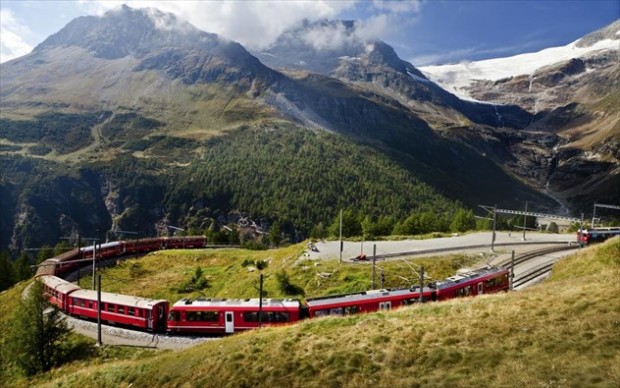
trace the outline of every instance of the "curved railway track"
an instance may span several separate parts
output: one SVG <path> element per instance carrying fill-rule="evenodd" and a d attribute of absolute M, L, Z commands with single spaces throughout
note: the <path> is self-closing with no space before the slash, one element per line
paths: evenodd
<path fill-rule="evenodd" d="M 544 263 L 519 274 L 514 277 L 512 285 L 513 289 L 523 286 L 523 285 L 547 274 L 552 270 L 555 261 L 548 263 Z M 522 254 L 515 257 L 514 262 L 515 266 L 522 264 L 538 257 L 553 253 L 569 250 L 577 249 L 578 245 L 566 245 L 559 247 L 545 248 Z M 509 269 L 513 264 L 512 259 L 507 259 L 498 264 L 501 267 Z"/>
<path fill-rule="evenodd" d="M 205 340 L 205 338 L 187 337 L 172 337 L 165 335 L 155 335 L 128 329 L 123 329 L 111 326 L 103 325 L 104 329 L 103 334 L 105 343 L 119 345 L 123 344 L 133 346 L 153 347 L 160 348 L 179 349 L 194 345 Z M 573 246 L 562 245 L 538 250 L 522 254 L 516 257 L 514 261 L 515 265 L 521 264 L 537 257 L 552 253 L 577 248 Z M 550 263 L 539 266 L 516 277 L 513 283 L 513 287 L 517 287 L 547 273 L 551 270 L 553 263 Z M 74 329 L 82 334 L 95 338 L 96 336 L 96 324 L 67 316 L 68 321 Z M 465 246 L 446 249 L 430 250 L 435 252 L 464 249 L 471 249 L 473 246 Z M 509 259 L 501 262 L 498 266 L 510 268 L 512 260 Z M 382 255 L 384 259 L 395 255 Z M 69 274 L 68 278 L 72 278 Z"/>

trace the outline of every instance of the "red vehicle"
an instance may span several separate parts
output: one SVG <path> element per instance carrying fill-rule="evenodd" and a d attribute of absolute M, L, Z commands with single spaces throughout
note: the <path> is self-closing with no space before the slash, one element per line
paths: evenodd
<path fill-rule="evenodd" d="M 599 242 L 603 241 L 609 238 L 620 235 L 620 227 L 609 227 L 605 228 L 596 228 L 579 230 L 577 233 L 577 242 L 586 245 L 590 243 Z"/>
<path fill-rule="evenodd" d="M 420 290 L 418 286 L 410 289 L 386 290 L 375 290 L 352 294 L 333 296 L 318 298 L 311 298 L 307 300 L 308 317 L 312 318 L 331 315 L 347 315 L 388 310 L 420 302 Z M 423 290 L 423 301 L 434 300 L 434 290 L 426 287 Z"/>
<path fill-rule="evenodd" d="M 436 297 L 438 301 L 454 298 L 480 295 L 486 293 L 493 293 L 509 290 L 509 270 L 502 268 L 486 268 L 453 276 L 441 281 L 430 284 L 436 291 Z"/>
<path fill-rule="evenodd" d="M 167 323 L 167 331 L 174 333 L 192 332 L 197 333 L 226 334 L 259 327 L 259 299 L 209 299 L 192 300 L 183 299 L 174 304 L 170 310 Z M 262 326 L 271 326 L 300 321 L 301 304 L 299 300 L 287 299 L 263 299 L 262 308 Z"/>
<path fill-rule="evenodd" d="M 67 311 L 69 302 L 69 295 L 73 292 L 81 289 L 80 287 L 55 276 L 45 275 L 38 278 L 44 285 L 44 294 L 52 304 L 56 305 L 61 311 Z"/>
<path fill-rule="evenodd" d="M 169 307 L 168 301 L 164 300 L 152 300 L 152 299 L 101 292 L 101 320 L 109 323 L 138 328 L 144 330 L 156 332 L 164 332 L 166 328 L 166 317 Z M 97 319 L 98 312 L 97 297 L 97 291 L 80 289 L 72 292 L 69 296 L 66 312 L 71 315 L 89 319 Z"/>
<path fill-rule="evenodd" d="M 178 249 L 197 248 L 201 248 L 206 246 L 206 237 L 202 236 L 188 236 L 186 237 L 166 237 L 162 238 L 162 245 L 163 249 Z"/>
<path fill-rule="evenodd" d="M 127 255 L 150 252 L 165 249 L 176 249 L 203 248 L 207 246 L 206 236 L 187 236 L 185 237 L 162 237 L 110 242 L 95 246 L 90 246 L 77 248 L 53 258 L 44 261 L 38 268 L 36 276 L 47 275 L 62 275 L 71 271 L 82 265 L 89 265 L 94 253 L 97 252 L 97 260 L 115 258 Z"/>

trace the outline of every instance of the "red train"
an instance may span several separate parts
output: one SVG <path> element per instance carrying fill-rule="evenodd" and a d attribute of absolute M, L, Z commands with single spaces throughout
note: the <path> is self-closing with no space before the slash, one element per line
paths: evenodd
<path fill-rule="evenodd" d="M 261 325 L 268 326 L 296 322 L 304 318 L 302 314 L 303 308 L 300 301 L 295 299 L 263 299 L 261 308 L 259 299 L 209 299 L 190 300 L 183 299 L 174 304 L 170 310 L 167 323 L 167 331 L 174 333 L 206 333 L 215 334 L 230 333 L 257 328 Z M 261 316 L 261 322 L 259 322 L 259 311 L 262 311 Z"/>
<path fill-rule="evenodd" d="M 577 233 L 577 242 L 586 245 L 590 243 L 599 242 L 606 240 L 606 239 L 620 235 L 620 227 L 608 227 L 604 228 L 596 228 L 579 230 Z"/>
<path fill-rule="evenodd" d="M 101 320 L 110 324 L 120 325 L 148 331 L 161 332 L 166 331 L 166 318 L 169 308 L 169 303 L 165 300 L 156 300 L 103 292 L 101 292 Z M 53 304 L 59 307 L 64 312 L 75 317 L 90 319 L 97 319 L 98 313 L 98 297 L 96 291 L 86 290 L 55 276 L 43 275 L 36 278 L 43 283 L 45 294 Z"/>
<path fill-rule="evenodd" d="M 373 312 L 392 309 L 420 302 L 420 295 L 423 302 L 447 300 L 453 298 L 471 296 L 508 290 L 508 269 L 487 268 L 454 276 L 439 282 L 431 283 L 420 291 L 419 286 L 407 289 L 380 290 L 308 299 L 303 304 L 300 300 L 286 299 L 263 299 L 261 308 L 259 299 L 200 299 L 194 300 L 182 299 L 170 307 L 167 301 L 133 297 L 102 292 L 101 300 L 102 320 L 106 322 L 155 332 L 224 334 L 256 328 L 260 325 L 269 326 L 296 322 L 303 319 L 334 315 L 338 316 Z M 67 314 L 80 317 L 93 319 L 97 317 L 97 292 L 82 289 L 55 276 L 43 275 L 38 278 L 44 283 L 46 292 L 51 301 Z M 261 319 L 259 324 L 259 310 Z"/>
<path fill-rule="evenodd" d="M 110 242 L 95 246 L 91 246 L 73 249 L 58 256 L 44 261 L 39 265 L 36 276 L 47 275 L 56 275 L 60 276 L 67 273 L 88 262 L 92 262 L 94 253 L 97 257 L 97 261 L 120 257 L 125 255 L 140 254 L 165 249 L 177 249 L 204 248 L 206 245 L 206 237 L 202 236 L 189 236 L 185 237 L 162 237 Z"/>

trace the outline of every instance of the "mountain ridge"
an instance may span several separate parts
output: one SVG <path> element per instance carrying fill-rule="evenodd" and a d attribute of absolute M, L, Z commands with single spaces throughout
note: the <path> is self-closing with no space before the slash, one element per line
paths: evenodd
<path fill-rule="evenodd" d="M 313 224 L 326 223 L 334 216 L 319 209 L 358 207 L 373 217 L 386 216 L 398 217 L 427 208 L 433 201 L 450 213 L 461 201 L 468 206 L 493 202 L 509 208 L 528 201 L 548 210 L 555 202 L 540 190 L 540 181 L 557 162 L 524 159 L 540 177 L 532 179 L 514 172 L 513 150 L 529 155 L 532 150 L 528 143 L 556 145 L 558 140 L 524 131 L 534 121 L 534 115 L 519 107 L 473 103 L 460 100 L 428 80 L 384 42 L 365 43 L 360 57 L 342 58 L 335 49 L 328 55 L 338 60 L 327 75 L 307 69 L 271 69 L 237 43 L 200 31 L 158 11 L 136 11 L 126 6 L 95 21 L 79 18 L 38 46 L 31 54 L 3 64 L 1 85 L 0 153 L 3 170 L 3 206 L 14 210 L 1 226 L 2 246 L 23 246 L 43 242 L 31 239 L 41 230 L 51 239 L 81 231 L 93 235 L 95 229 L 139 229 L 152 233 L 157 222 L 203 225 L 187 214 L 201 214 L 216 219 L 226 213 L 242 213 L 284 221 L 291 236 L 306 236 Z M 422 192 L 432 192 L 427 203 L 417 204 L 399 185 L 382 181 L 383 188 L 369 187 L 372 178 L 364 173 L 364 165 L 376 165 L 381 160 L 377 173 L 409 181 Z M 350 178 L 316 167 L 316 159 L 341 161 Z M 74 202 L 53 200 L 62 186 L 58 181 L 75 188 Z M 389 189 L 406 199 L 400 210 L 384 202 Z M 281 168 L 274 174 L 260 149 L 268 150 L 276 166 L 285 161 L 295 168 Z M 133 30 L 142 32 L 126 44 L 115 47 L 114 43 Z M 334 191 L 333 197 L 311 193 L 327 187 Z M 303 147 L 330 151 L 298 154 Z M 355 156 L 343 158 L 338 148 L 346 149 Z M 87 187 L 79 183 L 79 176 L 90 176 Z M 47 168 L 54 172 L 46 180 L 39 177 Z M 269 204 L 269 198 L 280 198 L 283 204 Z M 33 165 L 34 177 L 26 173 L 28 163 Z M 302 166 L 314 166 L 308 177 Z M 285 148 L 282 138 L 297 146 Z M 288 195 L 276 196 L 274 186 Z M 258 171 L 267 180 L 255 181 Z M 304 176 L 301 188 L 295 178 Z M 306 197 L 312 205 L 297 202 Z M 182 40 L 180 47 L 168 44 Z M 242 151 L 241 159 L 231 155 Z M 87 208 L 96 209 L 90 217 Z"/>

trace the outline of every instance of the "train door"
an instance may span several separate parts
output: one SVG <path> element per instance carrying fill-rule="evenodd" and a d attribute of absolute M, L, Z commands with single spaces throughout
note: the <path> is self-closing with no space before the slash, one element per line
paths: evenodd
<path fill-rule="evenodd" d="M 153 313 L 152 309 L 148 309 L 150 310 L 147 310 L 147 329 L 149 330 L 153 330 Z"/>
<path fill-rule="evenodd" d="M 165 331 L 166 317 L 165 318 L 166 313 L 164 307 L 164 305 L 160 304 L 157 306 L 158 308 L 157 331 L 158 332 L 163 332 Z"/>
<path fill-rule="evenodd" d="M 389 302 L 380 302 L 379 305 L 379 309 L 380 311 L 389 310 L 391 309 L 391 302 L 387 301 Z"/>
<path fill-rule="evenodd" d="M 477 294 L 479 295 L 483 294 L 483 283 L 481 282 L 477 284 Z"/>
<path fill-rule="evenodd" d="M 234 333 L 234 316 L 233 312 L 225 312 L 225 333 Z"/>

